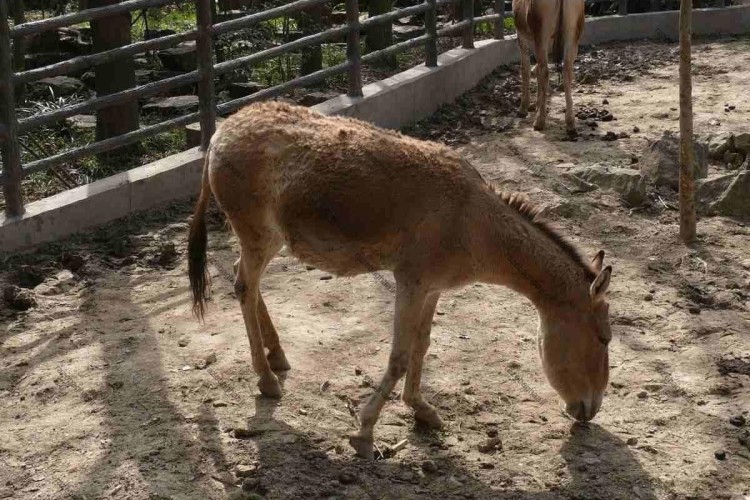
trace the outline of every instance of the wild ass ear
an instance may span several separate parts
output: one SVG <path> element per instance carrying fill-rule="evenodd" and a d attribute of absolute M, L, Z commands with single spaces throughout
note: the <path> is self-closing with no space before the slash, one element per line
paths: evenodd
<path fill-rule="evenodd" d="M 599 250 L 592 260 L 592 265 L 593 269 L 596 273 L 600 273 L 603 267 L 603 263 L 605 255 L 605 250 Z"/>
<path fill-rule="evenodd" d="M 611 266 L 607 266 L 600 272 L 590 287 L 590 294 L 593 301 L 595 302 L 602 301 L 610 283 L 612 268 Z"/>

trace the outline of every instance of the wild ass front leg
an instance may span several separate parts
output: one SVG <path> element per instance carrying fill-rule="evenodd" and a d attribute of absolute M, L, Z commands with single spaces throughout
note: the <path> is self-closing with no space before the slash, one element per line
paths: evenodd
<path fill-rule="evenodd" d="M 403 401 L 415 410 L 415 419 L 433 428 L 442 428 L 444 424 L 434 407 L 423 398 L 421 391 L 421 377 L 424 358 L 430 345 L 430 335 L 432 322 L 436 306 L 440 295 L 436 293 L 426 299 L 423 309 L 417 335 L 412 342 L 411 350 L 403 394 Z"/>
<path fill-rule="evenodd" d="M 424 292 L 398 282 L 392 346 L 387 369 L 374 393 L 359 413 L 360 427 L 358 432 L 350 436 L 349 442 L 359 456 L 370 459 L 374 457 L 373 448 L 373 428 L 386 401 L 398 380 L 406 373 L 409 360 L 409 353 L 413 340 L 416 336 L 418 331 L 426 296 Z"/>
<path fill-rule="evenodd" d="M 259 288 L 260 277 L 267 261 L 251 251 L 243 251 L 235 283 L 235 291 L 240 302 L 251 351 L 253 368 L 259 377 L 258 386 L 262 394 L 269 397 L 280 398 L 282 393 L 278 378 L 273 372 L 265 355 L 259 310 L 260 297 Z"/>
<path fill-rule="evenodd" d="M 535 51 L 537 58 L 537 105 L 537 112 L 535 121 L 533 126 L 535 130 L 542 130 L 546 127 L 547 109 L 547 101 L 549 93 L 549 72 L 547 51 L 547 47 L 543 44 L 536 43 Z"/>
<path fill-rule="evenodd" d="M 530 102 L 530 55 L 527 44 L 518 37 L 518 43 L 521 59 L 521 74 L 522 82 L 521 103 L 518 112 L 518 116 L 525 118 L 528 114 Z"/>

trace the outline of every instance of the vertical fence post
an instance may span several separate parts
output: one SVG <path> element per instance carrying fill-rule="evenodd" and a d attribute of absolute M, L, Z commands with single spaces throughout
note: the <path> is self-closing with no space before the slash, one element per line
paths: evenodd
<path fill-rule="evenodd" d="M 20 37 L 15 40 L 13 55 L 14 70 L 17 72 L 22 72 L 25 68 L 26 37 Z M 26 23 L 24 7 L 24 0 L 13 0 L 13 13 L 14 25 Z M 25 84 L 18 84 L 15 89 L 15 97 L 19 102 L 23 100 L 23 96 L 25 91 Z"/>
<path fill-rule="evenodd" d="M 426 2 L 428 9 L 425 13 L 425 31 L 429 38 L 426 43 L 425 49 L 426 51 L 426 58 L 425 63 L 427 67 L 436 67 L 438 64 L 437 60 L 438 52 L 437 43 L 438 39 L 437 34 L 437 5 L 436 0 L 426 0 Z"/>
<path fill-rule="evenodd" d="M 465 49 L 474 49 L 474 0 L 461 0 L 462 2 L 463 20 L 470 22 L 463 34 L 463 42 L 462 47 Z"/>
<path fill-rule="evenodd" d="M 504 38 L 504 28 L 505 6 L 505 0 L 494 0 L 494 9 L 495 13 L 499 15 L 499 19 L 495 22 L 494 27 L 494 38 L 501 40 Z"/>
<path fill-rule="evenodd" d="M 0 0 L 0 147 L 2 155 L 3 165 L 2 175 L 4 196 L 6 205 L 5 210 L 8 217 L 23 215 L 24 210 L 21 189 L 21 181 L 23 177 L 17 131 L 17 123 L 16 119 L 10 32 L 7 21 L 8 15 L 8 3 L 4 0 Z"/>
<path fill-rule="evenodd" d="M 205 151 L 207 150 L 216 125 L 216 114 L 214 80 L 214 71 L 212 33 L 212 15 L 211 0 L 196 0 L 196 14 L 198 37 L 196 42 L 198 69 L 200 77 L 198 84 L 200 111 L 201 139 L 201 148 Z"/>
<path fill-rule="evenodd" d="M 628 12 L 627 5 L 628 0 L 619 0 L 619 14 L 622 15 L 627 15 Z"/>
<path fill-rule="evenodd" d="M 359 0 L 346 0 L 346 14 L 347 24 L 350 30 L 347 36 L 347 59 L 351 65 L 348 70 L 348 97 L 359 97 L 363 95 L 362 90 L 361 63 L 360 38 L 359 5 Z"/>

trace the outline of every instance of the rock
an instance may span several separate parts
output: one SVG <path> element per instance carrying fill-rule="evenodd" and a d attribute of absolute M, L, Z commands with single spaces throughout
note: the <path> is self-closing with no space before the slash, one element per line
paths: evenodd
<path fill-rule="evenodd" d="M 233 431 L 234 437 L 238 439 L 247 439 L 262 434 L 262 431 L 258 429 L 234 428 Z"/>
<path fill-rule="evenodd" d="M 726 459 L 726 452 L 723 450 L 718 450 L 714 452 L 714 455 L 716 459 L 722 461 Z"/>
<path fill-rule="evenodd" d="M 434 461 L 430 460 L 425 460 L 422 464 L 422 469 L 424 472 L 433 474 L 438 472 L 438 467 L 436 463 Z"/>
<path fill-rule="evenodd" d="M 164 68 L 171 71 L 188 72 L 193 71 L 197 69 L 196 41 L 190 41 L 181 43 L 173 48 L 158 51 L 157 54 Z"/>
<path fill-rule="evenodd" d="M 33 292 L 30 290 L 13 285 L 5 286 L 3 296 L 6 303 L 11 309 L 18 311 L 25 311 L 37 305 Z"/>
<path fill-rule="evenodd" d="M 644 177 L 636 170 L 614 167 L 606 167 L 598 165 L 577 167 L 564 174 L 566 177 L 572 180 L 581 180 L 599 187 L 603 189 L 610 189 L 620 194 L 623 200 L 631 206 L 637 206 L 643 204 L 646 200 L 646 183 Z"/>
<path fill-rule="evenodd" d="M 501 439 L 498 436 L 493 438 L 489 438 L 483 443 L 478 446 L 478 450 L 482 453 L 491 453 L 498 450 L 502 450 L 503 447 Z"/>
<path fill-rule="evenodd" d="M 709 150 L 709 157 L 714 160 L 723 160 L 725 153 L 735 151 L 734 140 L 734 134 L 728 133 L 720 133 L 718 134 L 710 134 L 707 139 L 707 142 Z"/>
<path fill-rule="evenodd" d="M 87 88 L 81 80 L 68 76 L 56 76 L 39 80 L 32 85 L 39 90 L 45 90 L 48 88 L 51 90 L 55 97 L 68 96 L 84 91 Z"/>
<path fill-rule="evenodd" d="M 143 109 L 147 111 L 153 111 L 166 116 L 183 114 L 197 109 L 199 105 L 199 100 L 198 96 L 192 95 L 184 95 L 162 98 L 157 98 L 153 99 L 147 104 L 143 106 Z"/>
<path fill-rule="evenodd" d="M 638 441 L 639 440 L 635 437 L 631 437 L 627 439 L 626 444 L 630 446 L 632 446 L 637 445 Z"/>
<path fill-rule="evenodd" d="M 259 478 L 245 478 L 242 483 L 242 491 L 255 491 L 260 486 L 261 482 Z"/>
<path fill-rule="evenodd" d="M 750 155 L 750 133 L 741 133 L 734 136 L 734 141 L 735 149 L 742 152 L 745 155 Z"/>
<path fill-rule="evenodd" d="M 700 179 L 696 181 L 696 197 L 697 207 L 699 211 L 707 211 L 710 205 L 718 200 L 719 197 L 724 193 L 738 174 L 734 173 L 715 175 L 705 179 Z"/>
<path fill-rule="evenodd" d="M 246 478 L 256 474 L 258 469 L 257 465 L 253 464 L 253 465 L 240 464 L 235 467 L 235 473 L 237 477 L 242 478 Z"/>
<path fill-rule="evenodd" d="M 480 464 L 480 468 L 486 470 L 493 469 L 495 468 L 494 464 L 493 464 L 489 462 L 483 462 L 481 463 Z"/>
<path fill-rule="evenodd" d="M 711 212 L 729 216 L 750 216 L 750 171 L 746 170 L 741 170 L 723 193 L 719 197 L 709 208 Z"/>
<path fill-rule="evenodd" d="M 65 119 L 66 123 L 71 127 L 79 129 L 96 129 L 96 116 L 92 115 L 75 115 Z"/>
<path fill-rule="evenodd" d="M 328 100 L 333 98 L 338 97 L 339 94 L 330 92 L 312 92 L 305 95 L 299 100 L 299 104 L 303 106 L 313 106 L 324 102 Z"/>
<path fill-rule="evenodd" d="M 212 403 L 212 406 L 215 408 L 227 407 L 229 405 L 225 402 L 220 400 L 217 400 Z"/>
<path fill-rule="evenodd" d="M 497 437 L 498 435 L 498 430 L 496 429 L 489 429 L 486 433 L 488 437 L 493 438 Z"/>
<path fill-rule="evenodd" d="M 396 41 L 404 41 L 421 36 L 424 32 L 425 28 L 421 26 L 409 25 L 394 25 L 392 30 L 393 32 L 393 36 Z"/>
<path fill-rule="evenodd" d="M 172 241 L 161 244 L 156 259 L 157 263 L 163 267 L 168 267 L 173 264 L 178 255 L 175 244 Z"/>
<path fill-rule="evenodd" d="M 730 417 L 729 421 L 731 425 L 738 427 L 742 427 L 746 424 L 746 420 L 744 416 L 742 415 L 738 415 Z"/>
<path fill-rule="evenodd" d="M 338 477 L 339 482 L 345 485 L 352 484 L 358 481 L 358 477 L 356 473 L 350 470 L 346 469 L 341 471 Z"/>
<path fill-rule="evenodd" d="M 239 82 L 231 83 L 229 87 L 229 95 L 231 99 L 236 99 L 254 94 L 262 90 L 267 88 L 267 86 L 257 82 L 250 81 L 248 82 Z"/>
<path fill-rule="evenodd" d="M 643 300 L 649 302 L 653 301 L 654 297 L 653 295 L 649 293 L 650 294 L 646 294 L 643 296 Z"/>
<path fill-rule="evenodd" d="M 677 190 L 679 179 L 679 156 L 680 147 L 679 138 L 671 132 L 666 131 L 659 140 L 652 143 L 640 160 L 640 172 L 649 182 L 661 186 L 667 186 Z M 695 179 L 702 179 L 707 177 L 708 167 L 708 149 L 705 144 L 696 142 L 694 146 L 695 156 L 694 171 Z"/>
<path fill-rule="evenodd" d="M 189 338 L 185 337 L 181 337 L 178 341 L 178 346 L 181 347 L 186 347 L 189 343 L 190 342 Z"/>
<path fill-rule="evenodd" d="M 637 395 L 638 398 L 641 399 L 646 399 L 648 396 L 648 392 L 644 390 L 641 390 Z"/>
<path fill-rule="evenodd" d="M 603 137 L 602 135 L 602 140 L 606 142 L 610 142 L 615 141 L 619 139 L 618 135 L 611 131 L 607 131 L 605 135 Z"/>
<path fill-rule="evenodd" d="M 354 372 L 356 376 L 358 376 L 362 375 L 363 372 L 361 368 L 359 367 L 355 367 Z"/>

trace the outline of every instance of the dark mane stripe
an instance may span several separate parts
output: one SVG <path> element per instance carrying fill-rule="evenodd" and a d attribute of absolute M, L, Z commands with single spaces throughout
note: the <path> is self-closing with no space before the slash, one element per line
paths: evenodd
<path fill-rule="evenodd" d="M 589 283 L 593 282 L 596 277 L 588 262 L 573 245 L 558 233 L 556 229 L 549 225 L 548 222 L 543 220 L 541 216 L 541 208 L 533 204 L 524 193 L 500 191 L 496 189 L 495 191 L 503 202 L 515 210 L 528 221 L 536 227 L 551 240 L 566 254 L 584 270 L 585 276 Z"/>

